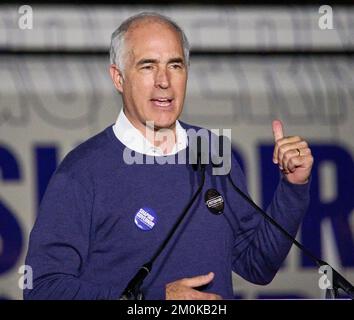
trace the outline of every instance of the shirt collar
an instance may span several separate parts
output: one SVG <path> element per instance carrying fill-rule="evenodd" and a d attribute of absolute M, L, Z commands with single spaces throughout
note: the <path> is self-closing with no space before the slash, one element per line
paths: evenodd
<path fill-rule="evenodd" d="M 177 142 L 169 154 L 163 154 L 162 150 L 151 143 L 144 136 L 138 129 L 136 129 L 125 115 L 122 108 L 119 114 L 115 124 L 113 126 L 113 130 L 115 135 L 126 147 L 139 153 L 144 154 L 150 156 L 164 156 L 173 155 L 186 148 L 188 144 L 187 135 L 186 131 L 180 124 L 178 120 L 176 120 L 176 136 Z"/>

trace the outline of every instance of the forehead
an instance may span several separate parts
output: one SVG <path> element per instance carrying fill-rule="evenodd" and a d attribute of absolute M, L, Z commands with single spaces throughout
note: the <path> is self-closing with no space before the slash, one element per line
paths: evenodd
<path fill-rule="evenodd" d="M 139 56 L 152 55 L 174 55 L 183 56 L 183 49 L 181 36 L 175 28 L 163 21 L 149 20 L 142 20 L 134 23 L 129 29 L 126 34 L 125 40 L 126 50 L 136 58 Z"/>

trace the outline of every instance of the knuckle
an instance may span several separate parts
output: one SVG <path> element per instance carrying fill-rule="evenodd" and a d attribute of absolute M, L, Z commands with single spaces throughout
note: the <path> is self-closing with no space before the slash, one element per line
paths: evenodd
<path fill-rule="evenodd" d="M 284 159 L 285 161 L 289 161 L 291 159 L 292 155 L 290 151 L 291 150 L 289 150 L 285 152 L 284 155 Z"/>

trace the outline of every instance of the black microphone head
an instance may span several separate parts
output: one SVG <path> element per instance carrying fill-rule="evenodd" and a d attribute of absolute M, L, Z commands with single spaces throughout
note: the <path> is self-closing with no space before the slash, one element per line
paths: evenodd
<path fill-rule="evenodd" d="M 232 165 L 232 149 L 231 140 L 229 136 L 223 135 L 214 135 L 212 139 L 212 149 L 211 158 L 212 158 L 211 162 L 213 167 L 212 171 L 214 175 L 226 175 L 230 174 L 231 169 Z"/>
<path fill-rule="evenodd" d="M 216 149 L 216 146 L 213 150 L 215 155 L 217 155 L 217 157 L 223 159 L 224 153 L 223 146 L 224 148 L 224 142 L 225 136 L 221 135 L 219 135 L 218 138 L 218 144 Z M 212 159 L 212 164 L 213 168 L 219 168 L 223 166 L 223 162 L 217 163 Z"/>
<path fill-rule="evenodd" d="M 196 156 L 195 161 L 196 159 L 196 163 L 192 163 L 192 167 L 194 171 L 198 171 L 200 167 L 201 159 L 201 137 L 199 136 L 197 136 L 197 144 L 195 154 Z"/>
<path fill-rule="evenodd" d="M 198 135 L 196 141 L 196 147 L 194 144 L 194 149 L 193 152 L 192 157 L 190 160 L 192 164 L 192 167 L 194 171 L 198 171 L 204 169 L 206 165 L 203 163 L 202 162 L 202 150 L 203 146 L 202 141 L 202 137 Z M 192 147 L 193 149 L 193 146 L 191 146 Z"/>

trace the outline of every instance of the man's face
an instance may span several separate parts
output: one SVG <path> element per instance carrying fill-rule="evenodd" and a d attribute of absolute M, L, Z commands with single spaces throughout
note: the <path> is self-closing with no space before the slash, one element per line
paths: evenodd
<path fill-rule="evenodd" d="M 113 71 L 111 66 L 111 74 L 116 87 L 122 94 L 125 108 L 125 114 L 135 127 L 144 132 L 146 121 L 153 121 L 155 129 L 165 128 L 169 128 L 173 129 L 176 120 L 182 112 L 185 95 L 187 79 L 187 68 L 183 53 L 182 43 L 179 35 L 175 30 L 165 23 L 148 21 L 141 21 L 132 26 L 128 31 L 125 38 L 125 50 L 124 71 L 123 75 L 117 70 Z"/>

